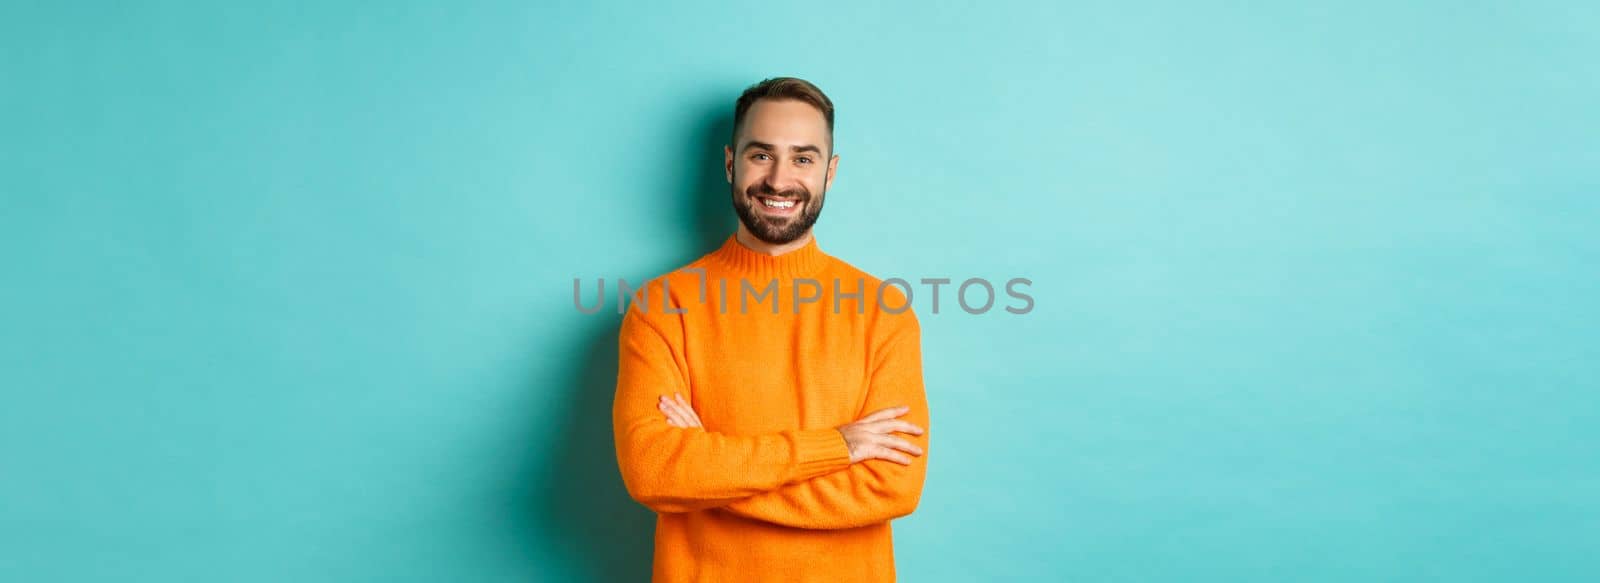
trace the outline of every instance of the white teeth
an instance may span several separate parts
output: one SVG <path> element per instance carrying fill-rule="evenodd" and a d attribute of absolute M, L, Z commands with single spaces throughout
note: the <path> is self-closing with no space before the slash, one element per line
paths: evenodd
<path fill-rule="evenodd" d="M 776 208 L 789 208 L 795 205 L 795 201 L 774 201 L 765 199 L 761 199 L 765 206 Z"/>

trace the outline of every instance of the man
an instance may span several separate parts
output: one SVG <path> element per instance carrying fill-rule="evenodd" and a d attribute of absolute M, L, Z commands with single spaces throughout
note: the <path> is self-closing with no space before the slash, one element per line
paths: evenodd
<path fill-rule="evenodd" d="M 912 513 L 920 500 L 925 474 L 929 413 L 922 381 L 919 326 L 905 293 L 820 250 L 812 233 L 840 161 L 833 151 L 833 103 L 813 84 L 796 78 L 774 78 L 749 87 L 736 102 L 732 143 L 725 147 L 725 169 L 739 226 L 719 249 L 642 287 L 621 323 L 618 383 L 612 417 L 621 476 L 631 497 L 657 512 L 653 579 L 658 582 L 893 581 L 895 576 L 890 520 Z"/>

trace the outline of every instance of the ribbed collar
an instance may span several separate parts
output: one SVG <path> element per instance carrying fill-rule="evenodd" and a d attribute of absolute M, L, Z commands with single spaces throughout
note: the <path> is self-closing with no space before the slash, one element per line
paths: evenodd
<path fill-rule="evenodd" d="M 746 247 L 738 241 L 736 235 L 730 235 L 721 247 L 709 254 L 713 258 L 727 265 L 739 276 L 763 279 L 805 277 L 816 273 L 825 265 L 830 257 L 821 250 L 814 234 L 805 246 L 790 252 L 775 256 L 757 252 Z"/>

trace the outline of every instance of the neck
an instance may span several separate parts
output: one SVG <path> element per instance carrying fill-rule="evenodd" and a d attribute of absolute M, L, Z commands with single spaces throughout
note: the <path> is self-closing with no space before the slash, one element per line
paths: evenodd
<path fill-rule="evenodd" d="M 809 243 L 812 237 L 812 232 L 808 229 L 802 236 L 791 242 L 782 244 L 774 244 L 763 241 L 752 234 L 741 222 L 735 235 L 736 240 L 745 247 L 758 253 L 773 256 L 782 255 L 804 247 Z"/>

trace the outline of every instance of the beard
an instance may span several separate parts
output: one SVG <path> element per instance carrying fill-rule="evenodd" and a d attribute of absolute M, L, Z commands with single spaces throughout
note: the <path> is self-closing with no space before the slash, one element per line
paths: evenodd
<path fill-rule="evenodd" d="M 800 238 L 816 223 L 822 211 L 824 196 L 813 197 L 804 187 L 778 191 L 763 182 L 751 185 L 742 196 L 735 187 L 730 188 L 733 207 L 741 221 L 751 234 L 761 241 L 776 245 L 787 244 Z M 763 204 L 754 197 L 759 195 L 795 199 L 802 209 L 797 215 L 788 217 L 774 217 L 762 214 L 754 207 Z"/>

